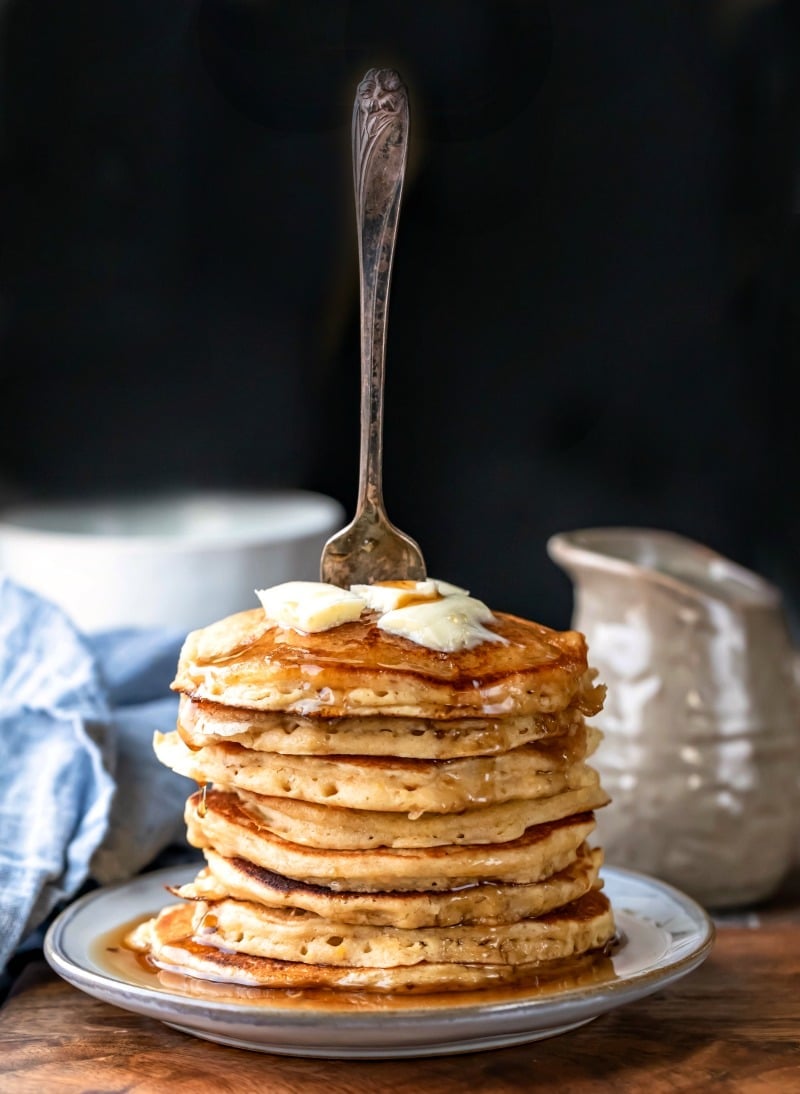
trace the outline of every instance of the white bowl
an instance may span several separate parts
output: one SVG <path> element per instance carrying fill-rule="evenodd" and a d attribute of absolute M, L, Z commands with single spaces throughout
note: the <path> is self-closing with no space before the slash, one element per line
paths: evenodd
<path fill-rule="evenodd" d="M 293 579 L 318 580 L 321 550 L 327 538 L 344 523 L 344 509 L 332 498 L 304 491 L 277 491 L 257 494 L 208 493 L 98 502 L 35 504 L 13 508 L 0 514 L 0 568 L 16 581 L 60 605 L 86 633 L 121 626 L 169 626 L 187 631 L 239 610 L 259 605 L 253 590 Z"/>

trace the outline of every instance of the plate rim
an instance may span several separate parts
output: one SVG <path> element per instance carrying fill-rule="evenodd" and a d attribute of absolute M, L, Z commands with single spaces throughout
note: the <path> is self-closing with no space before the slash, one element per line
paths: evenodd
<path fill-rule="evenodd" d="M 248 1047 L 308 1055 L 325 1051 L 352 1057 L 356 1054 L 375 1056 L 379 1049 L 373 1044 L 344 1044 L 336 1041 L 337 1033 L 377 1034 L 392 1054 L 408 1054 L 415 1046 L 430 1055 L 442 1041 L 445 1024 L 447 1040 L 471 1044 L 487 1038 L 469 1030 L 480 1022 L 499 1023 L 514 1018 L 504 1032 L 519 1044 L 521 1031 L 529 1030 L 531 1039 L 543 1030 L 590 1020 L 616 1007 L 648 996 L 694 970 L 708 957 L 717 932 L 708 912 L 695 900 L 667 882 L 628 868 L 605 865 L 600 873 L 608 884 L 618 878 L 667 899 L 689 918 L 696 938 L 689 950 L 666 963 L 599 984 L 573 988 L 554 994 L 481 1002 L 425 1005 L 425 996 L 419 996 L 419 1006 L 410 1005 L 410 997 L 402 1009 L 392 1011 L 391 1029 L 386 1029 L 385 1010 L 355 1011 L 346 1008 L 285 1007 L 243 1002 L 209 1000 L 136 983 L 83 964 L 63 947 L 63 936 L 74 920 L 96 901 L 127 889 L 156 886 L 164 878 L 196 869 L 196 864 L 187 863 L 151 871 L 93 890 L 66 906 L 53 922 L 45 935 L 44 954 L 51 968 L 74 987 L 121 1009 L 143 1014 L 207 1039 L 216 1039 L 206 1027 L 192 1025 L 202 1021 L 224 1027 L 233 1024 L 274 1037 L 292 1031 L 296 1037 L 316 1032 L 317 1040 L 274 1043 L 256 1037 Z M 673 946 L 677 935 L 635 913 L 617 907 L 616 913 L 633 917 L 641 928 L 666 931 Z M 414 1041 L 391 1041 L 398 1033 L 406 1037 L 416 1029 Z"/>

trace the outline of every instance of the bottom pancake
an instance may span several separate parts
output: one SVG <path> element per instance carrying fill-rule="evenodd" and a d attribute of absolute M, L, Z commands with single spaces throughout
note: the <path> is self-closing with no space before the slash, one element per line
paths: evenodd
<path fill-rule="evenodd" d="M 553 913 L 506 927 L 507 938 L 528 936 L 528 946 L 511 946 L 508 951 L 493 950 L 496 962 L 481 960 L 419 960 L 416 952 L 414 964 L 352 965 L 278 959 L 228 948 L 232 943 L 248 945 L 244 928 L 241 942 L 235 943 L 237 931 L 235 927 L 220 941 L 225 948 L 205 942 L 216 934 L 211 928 L 198 941 L 198 929 L 208 917 L 192 904 L 171 906 L 133 930 L 126 940 L 130 947 L 146 954 L 156 967 L 205 979 L 272 988 L 328 988 L 385 992 L 407 991 L 432 992 L 464 990 L 495 985 L 523 983 L 545 971 L 550 963 L 604 947 L 614 936 L 614 922 L 609 902 L 601 892 L 594 891 Z M 481 930 L 472 939 L 468 928 L 453 928 L 445 945 L 428 950 L 435 956 L 446 957 L 459 953 L 458 934 L 471 942 L 463 951 L 473 957 L 481 955 Z M 331 951 L 336 949 L 335 939 L 323 938 L 319 944 Z M 391 936 L 400 948 L 403 931 L 397 931 Z M 265 936 L 257 936 L 255 945 L 263 946 Z M 506 954 L 525 960 L 503 960 Z M 377 948 L 379 931 L 372 936 Z M 362 959 L 367 956 L 362 938 Z"/>
<path fill-rule="evenodd" d="M 329 1015 L 338 1011 L 385 1012 L 388 1020 L 404 1010 L 417 1007 L 458 1006 L 511 1003 L 518 1004 L 521 1000 L 540 999 L 570 991 L 581 991 L 614 981 L 617 977 L 612 955 L 617 938 L 605 947 L 560 961 L 541 963 L 509 972 L 503 980 L 480 985 L 473 990 L 463 984 L 440 992 L 436 987 L 409 982 L 404 988 L 391 991 L 319 988 L 289 989 L 241 984 L 231 981 L 204 979 L 178 971 L 154 968 L 159 984 L 168 991 L 212 1003 L 274 1005 L 281 1009 L 289 1009 Z M 454 970 L 448 966 L 439 966 L 452 975 Z"/>

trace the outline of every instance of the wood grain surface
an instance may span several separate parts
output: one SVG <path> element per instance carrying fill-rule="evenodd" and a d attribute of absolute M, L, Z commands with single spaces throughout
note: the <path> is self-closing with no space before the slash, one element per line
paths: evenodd
<path fill-rule="evenodd" d="M 800 1092 L 800 928 L 793 914 L 759 926 L 721 926 L 713 952 L 704 966 L 671 987 L 643 1001 L 623 1007 L 572 1033 L 515 1048 L 433 1059 L 375 1062 L 319 1061 L 252 1053 L 203 1041 L 90 998 L 61 981 L 41 962 L 28 966 L 0 1014 L 0 1090 L 5 1094 L 47 1094 L 58 1091 L 146 1094 L 215 1091 L 242 1094 L 265 1091 L 274 1094 L 443 1094 L 453 1092 L 569 1091 L 660 1094 L 674 1091 Z"/>

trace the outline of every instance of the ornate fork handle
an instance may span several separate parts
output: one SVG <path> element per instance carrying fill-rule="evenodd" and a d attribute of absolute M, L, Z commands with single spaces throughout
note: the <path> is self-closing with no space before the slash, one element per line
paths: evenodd
<path fill-rule="evenodd" d="M 359 508 L 374 511 L 383 507 L 382 482 L 383 418 L 387 314 L 393 258 L 407 152 L 409 114 L 406 90 L 397 73 L 391 70 L 370 69 L 359 85 L 354 105 L 352 142 L 359 252 L 361 307 L 361 455 L 359 477 Z"/>

